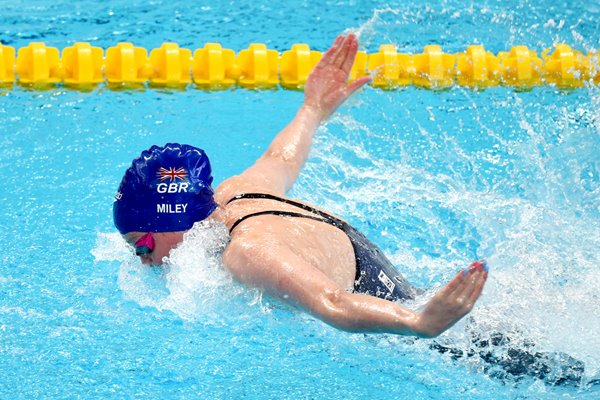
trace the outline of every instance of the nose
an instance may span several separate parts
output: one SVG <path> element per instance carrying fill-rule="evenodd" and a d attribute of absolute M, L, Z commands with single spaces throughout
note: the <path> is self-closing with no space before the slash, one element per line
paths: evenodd
<path fill-rule="evenodd" d="M 142 264 L 147 265 L 152 265 L 153 261 L 151 256 L 149 255 L 141 255 L 139 256 L 142 263 Z"/>

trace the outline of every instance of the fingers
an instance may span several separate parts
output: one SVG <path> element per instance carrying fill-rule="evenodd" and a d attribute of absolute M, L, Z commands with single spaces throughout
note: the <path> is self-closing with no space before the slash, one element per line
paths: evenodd
<path fill-rule="evenodd" d="M 344 72 L 344 73 L 349 74 L 354 64 L 358 50 L 358 42 L 354 36 L 352 36 L 352 40 L 349 44 L 348 53 L 341 67 Z"/>
<path fill-rule="evenodd" d="M 483 278 L 477 281 L 473 286 L 473 290 L 472 292 L 467 299 L 467 303 L 471 305 L 473 305 L 477 300 L 481 294 L 484 286 L 487 279 L 487 273 L 483 273 Z"/>
<path fill-rule="evenodd" d="M 439 291 L 439 293 L 443 293 L 443 295 L 449 295 L 455 291 L 464 284 L 464 283 L 466 279 L 464 271 L 460 271 L 443 289 Z"/>
<path fill-rule="evenodd" d="M 341 36 L 343 40 L 342 41 L 333 57 L 332 56 L 331 64 L 340 69 L 343 63 L 346 58 L 351 40 L 351 38 L 354 36 L 351 34 L 346 37 L 342 35 Z"/>
<path fill-rule="evenodd" d="M 332 45 L 327 51 L 322 58 L 319 64 L 332 64 L 334 61 L 345 39 L 346 38 L 342 35 L 338 35 L 334 41 Z"/>
<path fill-rule="evenodd" d="M 331 64 L 350 73 L 349 72 L 352 66 L 358 47 L 358 42 L 354 34 L 349 34 L 347 37 L 342 34 L 337 37 L 331 47 L 324 55 L 321 61 L 325 64 Z"/>
<path fill-rule="evenodd" d="M 369 76 L 365 76 L 367 77 L 362 77 L 357 79 L 349 84 L 347 88 L 348 94 L 352 94 L 353 93 L 360 88 L 371 81 L 373 79 Z"/>
<path fill-rule="evenodd" d="M 472 269 L 469 271 L 468 278 L 459 294 L 457 290 L 457 297 L 465 301 L 467 301 L 480 285 L 481 282 L 485 282 L 487 275 L 487 273 L 481 269 Z"/>
<path fill-rule="evenodd" d="M 349 34 L 346 38 L 338 54 L 338 56 L 334 64 L 341 69 L 347 74 L 349 74 L 355 59 L 358 48 L 358 42 L 354 34 Z"/>
<path fill-rule="evenodd" d="M 476 285 L 483 276 L 484 278 L 484 283 L 487 276 L 485 262 L 481 261 L 476 261 L 471 264 L 469 268 L 459 272 L 441 291 L 447 296 L 452 295 L 459 297 L 467 295 L 470 295 L 474 285 Z"/>
<path fill-rule="evenodd" d="M 471 264 L 469 271 L 467 275 L 467 279 L 461 291 L 457 290 L 457 298 L 462 300 L 468 307 L 472 307 L 481 294 L 488 275 L 486 261 L 477 261 Z"/>

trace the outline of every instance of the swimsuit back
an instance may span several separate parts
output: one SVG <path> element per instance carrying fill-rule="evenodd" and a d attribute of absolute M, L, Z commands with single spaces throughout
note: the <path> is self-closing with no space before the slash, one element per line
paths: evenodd
<path fill-rule="evenodd" d="M 294 206 L 311 213 L 312 215 L 280 210 L 269 210 L 248 214 L 238 219 L 231 227 L 230 234 L 242 222 L 249 218 L 262 215 L 275 215 L 310 219 L 332 225 L 343 231 L 348 237 L 353 247 L 356 265 L 356 271 L 354 287 L 355 292 L 369 295 L 393 301 L 409 299 L 413 299 L 418 292 L 416 288 L 412 287 L 406 280 L 395 268 L 380 249 L 356 229 L 344 221 L 308 205 L 292 200 L 269 194 L 259 193 L 246 193 L 237 195 L 231 199 L 226 204 L 243 199 L 265 199 L 277 201 Z"/>

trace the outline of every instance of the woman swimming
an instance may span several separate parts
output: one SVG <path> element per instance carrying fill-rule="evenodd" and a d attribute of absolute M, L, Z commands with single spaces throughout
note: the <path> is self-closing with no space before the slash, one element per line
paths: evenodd
<path fill-rule="evenodd" d="M 213 191 L 210 164 L 205 152 L 192 146 L 171 143 L 161 147 L 154 146 L 135 159 L 123 178 L 114 203 L 114 223 L 128 242 L 135 246 L 137 254 L 145 264 L 161 264 L 171 249 L 183 240 L 183 234 L 196 222 L 206 219 L 214 219 L 226 225 L 231 230 L 231 239 L 223 254 L 224 265 L 237 280 L 249 286 L 259 288 L 306 311 L 337 328 L 357 332 L 383 332 L 424 337 L 434 337 L 445 331 L 470 312 L 482 292 L 488 273 L 486 264 L 478 260 L 459 273 L 418 312 L 403 306 L 400 301 L 415 296 L 418 292 L 395 269 L 379 249 L 357 230 L 341 219 L 312 206 L 286 198 L 285 194 L 295 182 L 307 158 L 316 129 L 353 93 L 369 81 L 369 76 L 348 83 L 348 77 L 356 55 L 358 43 L 354 35 L 339 36 L 311 73 L 306 84 L 304 102 L 294 119 L 277 135 L 263 155 L 250 167 L 239 175 L 227 179 Z"/>

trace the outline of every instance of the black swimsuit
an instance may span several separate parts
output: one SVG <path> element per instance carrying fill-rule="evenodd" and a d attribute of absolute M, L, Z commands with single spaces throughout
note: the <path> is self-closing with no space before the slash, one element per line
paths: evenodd
<path fill-rule="evenodd" d="M 419 291 L 413 287 L 396 270 L 380 249 L 355 228 L 340 219 L 309 206 L 298 202 L 273 195 L 260 193 L 247 193 L 238 195 L 229 200 L 227 204 L 240 199 L 265 199 L 277 201 L 294 206 L 309 212 L 314 215 L 308 215 L 300 213 L 278 210 L 267 210 L 249 214 L 238 219 L 230 229 L 230 233 L 242 222 L 248 218 L 263 215 L 275 215 L 310 219 L 326 223 L 336 227 L 343 231 L 348 237 L 353 247 L 356 263 L 356 273 L 354 287 L 355 292 L 366 294 L 388 300 L 395 301 L 409 299 L 413 299 Z"/>

